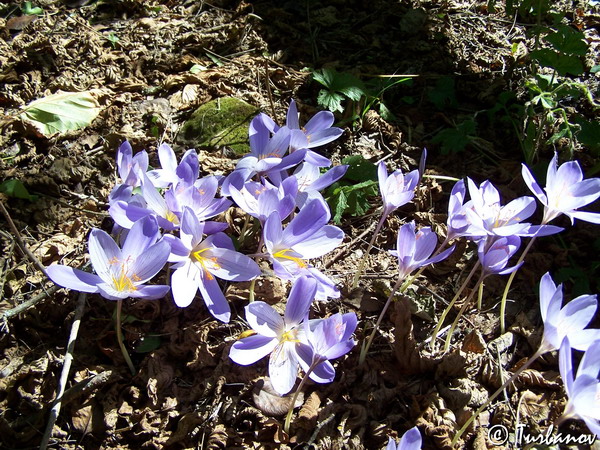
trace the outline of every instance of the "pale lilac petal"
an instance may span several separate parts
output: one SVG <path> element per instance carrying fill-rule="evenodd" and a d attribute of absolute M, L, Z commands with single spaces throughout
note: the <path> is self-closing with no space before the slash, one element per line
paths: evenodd
<path fill-rule="evenodd" d="M 127 273 L 132 276 L 135 274 L 141 284 L 153 277 L 163 268 L 166 263 L 170 253 L 170 247 L 167 241 L 161 240 L 144 251 L 144 253 L 138 257 Z"/>
<path fill-rule="evenodd" d="M 413 427 L 406 432 L 402 437 L 400 442 L 396 450 L 420 450 L 422 445 L 422 438 L 418 428 L 417 427 Z"/>
<path fill-rule="evenodd" d="M 159 160 L 162 168 L 170 172 L 174 173 L 177 167 L 177 159 L 175 153 L 169 145 L 163 143 L 159 146 L 158 151 Z"/>
<path fill-rule="evenodd" d="M 230 307 L 217 281 L 214 277 L 210 277 L 206 276 L 206 271 L 201 274 L 202 279 L 198 286 L 203 299 L 209 311 L 216 319 L 228 324 L 231 314 Z"/>
<path fill-rule="evenodd" d="M 347 165 L 339 165 L 332 168 L 322 175 L 314 182 L 310 186 L 310 188 L 319 191 L 329 186 L 344 176 L 349 166 Z"/>
<path fill-rule="evenodd" d="M 564 163 L 559 166 L 556 172 L 555 179 L 556 184 L 559 185 L 569 186 L 582 181 L 583 179 L 583 174 L 580 166 L 578 162 L 574 161 L 569 161 Z"/>
<path fill-rule="evenodd" d="M 329 219 L 329 211 L 327 206 L 318 200 L 314 200 L 305 205 L 283 231 L 281 242 L 282 248 L 290 248 L 310 237 L 326 224 Z"/>
<path fill-rule="evenodd" d="M 294 245 L 293 246 L 293 250 L 299 253 L 303 259 L 308 259 L 320 257 L 336 248 L 343 241 L 344 233 L 340 228 L 330 225 L 325 225 L 310 236 Z"/>
<path fill-rule="evenodd" d="M 300 129 L 299 122 L 299 115 L 296 104 L 295 100 L 291 99 L 289 107 L 287 112 L 286 121 L 286 126 L 291 129 Z"/>
<path fill-rule="evenodd" d="M 543 322 L 553 315 L 558 313 L 562 304 L 562 284 L 558 289 L 553 280 L 549 272 L 547 272 L 542 277 L 540 281 L 540 294 L 539 292 L 540 310 Z"/>
<path fill-rule="evenodd" d="M 269 377 L 274 389 L 281 395 L 284 395 L 291 391 L 295 384 L 298 372 L 298 361 L 294 346 L 291 342 L 285 342 L 278 345 L 272 353 L 269 362 Z"/>
<path fill-rule="evenodd" d="M 255 301 L 245 307 L 245 317 L 251 328 L 259 334 L 273 338 L 277 337 L 278 333 L 283 332 L 284 326 L 284 322 L 282 318 L 271 306 L 264 302 L 260 301 Z"/>
<path fill-rule="evenodd" d="M 315 300 L 326 300 L 329 298 L 340 298 L 340 291 L 335 282 L 326 276 L 317 269 L 311 266 L 306 269 L 309 275 L 317 281 L 317 292 L 315 295 Z"/>
<path fill-rule="evenodd" d="M 135 222 L 149 215 L 154 214 L 151 210 L 132 203 L 127 203 L 123 201 L 114 201 L 110 206 L 108 211 L 110 215 L 117 224 L 123 228 L 130 229 Z"/>
<path fill-rule="evenodd" d="M 147 300 L 153 300 L 163 298 L 166 296 L 170 289 L 170 286 L 164 285 L 142 285 L 144 286 L 139 286 L 133 291 L 129 292 L 129 297 L 136 298 L 141 298 Z"/>
<path fill-rule="evenodd" d="M 64 265 L 52 265 L 46 268 L 47 275 L 54 283 L 62 287 L 82 292 L 93 293 L 99 292 L 97 285 L 103 281 L 98 275 L 90 273 Z"/>
<path fill-rule="evenodd" d="M 261 274 L 261 270 L 255 261 L 247 256 L 235 251 L 224 248 L 213 248 L 207 251 L 211 258 L 216 258 L 214 266 L 207 266 L 208 270 L 215 276 L 219 278 L 231 281 L 248 281 L 257 277 Z"/>
<path fill-rule="evenodd" d="M 570 398 L 573 394 L 573 384 L 574 378 L 572 360 L 572 353 L 570 343 L 568 338 L 564 338 L 560 346 L 559 353 L 559 368 L 560 374 L 565 386 L 565 390 Z"/>
<path fill-rule="evenodd" d="M 189 261 L 183 266 L 173 271 L 171 278 L 171 285 L 173 298 L 176 305 L 180 307 L 186 307 L 191 304 L 198 291 L 198 287 L 200 280 L 200 273 L 197 267 Z"/>
<path fill-rule="evenodd" d="M 332 112 L 328 111 L 319 111 L 305 124 L 304 129 L 308 135 L 312 135 L 319 131 L 324 131 L 331 128 L 334 122 L 334 116 Z M 341 135 L 341 129 L 334 129 L 337 131 L 339 130 Z"/>
<path fill-rule="evenodd" d="M 336 359 L 348 353 L 355 347 L 356 343 L 354 340 L 343 340 L 337 344 L 336 344 L 328 349 L 323 356 L 324 356 L 328 359 Z"/>
<path fill-rule="evenodd" d="M 386 450 L 397 450 L 397 448 L 396 441 L 391 437 L 388 438 L 388 443 L 386 447 Z"/>
<path fill-rule="evenodd" d="M 278 212 L 274 211 L 267 219 L 264 225 L 263 230 L 263 236 L 266 248 L 271 253 L 275 247 L 282 239 L 282 226 L 281 219 Z"/>
<path fill-rule="evenodd" d="M 571 220 L 574 218 L 581 220 L 596 224 L 600 224 L 600 213 L 596 213 L 579 211 L 573 211 L 566 214 L 571 218 Z"/>
<path fill-rule="evenodd" d="M 122 251 L 123 259 L 130 257 L 134 259 L 152 245 L 159 239 L 160 234 L 157 222 L 155 218 L 151 216 L 147 216 L 134 223 L 123 245 Z"/>
<path fill-rule="evenodd" d="M 132 159 L 133 149 L 128 141 L 124 141 L 119 147 L 117 151 L 117 156 L 116 158 L 117 166 L 120 178 L 125 182 L 128 176 L 131 169 L 132 163 Z"/>
<path fill-rule="evenodd" d="M 244 366 L 252 364 L 271 353 L 277 345 L 277 340 L 276 338 L 259 335 L 252 335 L 237 341 L 233 344 L 230 350 L 229 357 L 236 363 Z"/>
<path fill-rule="evenodd" d="M 307 148 L 310 144 L 307 136 L 302 130 L 298 129 L 289 129 L 289 136 L 290 138 L 289 143 L 289 147 L 292 152 L 297 149 L 303 148 Z"/>
<path fill-rule="evenodd" d="M 332 163 L 331 160 L 323 156 L 316 152 L 309 149 L 300 149 L 298 150 L 294 150 L 294 154 L 305 151 L 305 156 L 302 158 L 309 163 L 315 165 L 319 167 L 330 167 Z"/>
<path fill-rule="evenodd" d="M 296 280 L 291 289 L 288 298 L 284 316 L 286 327 L 287 329 L 298 324 L 306 317 L 313 301 L 317 290 L 317 282 L 312 278 L 302 276 Z"/>
<path fill-rule="evenodd" d="M 334 368 L 330 361 L 324 361 L 317 365 L 310 374 L 309 378 L 318 383 L 329 383 L 334 381 L 336 373 Z"/>
<path fill-rule="evenodd" d="M 416 233 L 415 239 L 415 249 L 413 258 L 415 262 L 419 263 L 427 259 L 433 252 L 438 243 L 437 235 L 433 232 L 432 232 L 430 227 L 424 227 Z"/>
<path fill-rule="evenodd" d="M 536 206 L 535 198 L 526 196 L 524 197 L 520 197 L 508 203 L 508 204 L 501 208 L 498 220 L 503 221 L 508 224 L 521 221 L 530 217 L 535 212 Z"/>
<path fill-rule="evenodd" d="M 88 243 L 88 250 L 90 255 L 90 259 L 94 270 L 101 279 L 110 284 L 112 278 L 113 268 L 116 264 L 120 264 L 122 258 L 122 254 L 121 250 L 112 238 L 104 230 L 93 228 L 89 236 Z"/>
<path fill-rule="evenodd" d="M 600 329 L 588 328 L 579 331 L 576 333 L 570 333 L 569 338 L 572 347 L 581 351 L 587 351 L 590 346 L 596 342 L 600 340 Z"/>
<path fill-rule="evenodd" d="M 308 148 L 312 148 L 324 145 L 335 140 L 343 134 L 343 130 L 340 128 L 332 127 L 330 128 L 316 131 L 312 133 L 307 130 L 306 137 L 308 141 Z M 319 113 L 313 117 L 313 119 L 317 117 Z M 310 122 L 307 124 L 307 127 Z"/>
<path fill-rule="evenodd" d="M 533 176 L 530 171 L 528 167 L 524 164 L 522 164 L 522 176 L 525 182 L 531 191 L 538 199 L 543 205 L 547 205 L 547 199 L 546 195 Z"/>

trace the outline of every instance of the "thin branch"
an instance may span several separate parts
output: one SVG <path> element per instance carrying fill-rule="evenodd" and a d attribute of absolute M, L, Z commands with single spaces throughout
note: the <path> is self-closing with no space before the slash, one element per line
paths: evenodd
<path fill-rule="evenodd" d="M 60 412 L 61 404 L 65 390 L 66 383 L 67 383 L 73 358 L 74 349 L 82 316 L 84 311 L 87 293 L 80 293 L 77 304 L 66 351 L 63 363 L 63 367 L 59 381 L 56 398 L 53 404 L 47 426 L 40 445 L 40 450 L 46 450 L 56 421 Z"/>
<path fill-rule="evenodd" d="M 3 201 L 0 201 L 0 209 L 6 220 L 17 242 L 17 244 L 22 251 L 33 263 L 47 278 L 46 268 L 43 265 L 37 258 L 28 248 L 21 237 L 21 236 L 5 206 Z"/>

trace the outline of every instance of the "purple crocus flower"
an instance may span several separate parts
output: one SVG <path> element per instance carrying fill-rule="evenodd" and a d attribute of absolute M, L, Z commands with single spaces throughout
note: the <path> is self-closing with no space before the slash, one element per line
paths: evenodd
<path fill-rule="evenodd" d="M 454 245 L 433 257 L 431 256 L 438 242 L 437 235 L 428 227 L 421 228 L 418 232 L 415 232 L 415 222 L 411 221 L 400 228 L 397 238 L 397 250 L 390 250 L 389 253 L 398 258 L 399 271 L 400 279 L 403 279 L 416 269 L 430 264 L 434 264 L 446 258 L 454 249 Z"/>
<path fill-rule="evenodd" d="M 274 389 L 283 396 L 294 387 L 298 372 L 299 357 L 297 353 L 297 347 L 300 342 L 305 342 L 305 333 L 303 321 L 307 316 L 312 302 L 316 293 L 317 284 L 314 279 L 307 277 L 299 277 L 291 288 L 283 318 L 267 303 L 260 301 L 253 302 L 245 307 L 246 319 L 256 334 L 244 338 L 234 343 L 230 350 L 229 356 L 236 363 L 242 365 L 249 365 L 270 354 L 269 363 L 269 376 Z"/>
<path fill-rule="evenodd" d="M 64 265 L 52 265 L 46 269 L 51 280 L 60 286 L 82 292 L 97 293 L 110 300 L 118 300 L 130 297 L 149 299 L 163 298 L 169 290 L 169 286 L 161 285 L 144 285 L 161 270 L 167 261 L 170 250 L 169 244 L 163 239 L 159 239 L 160 235 L 157 222 L 153 217 L 146 217 L 135 223 L 131 228 L 121 250 L 111 236 L 102 230 L 94 228 L 89 235 L 88 248 L 93 269 L 97 274 L 90 273 Z"/>
<path fill-rule="evenodd" d="M 276 210 L 270 215 L 264 225 L 263 236 L 268 255 L 272 262 L 276 275 L 285 280 L 294 280 L 303 275 L 311 276 L 318 281 L 317 299 L 324 300 L 329 297 L 336 298 L 340 295 L 335 283 L 307 262 L 307 259 L 320 257 L 337 247 L 343 239 L 344 233 L 340 228 L 327 224 L 330 218 L 329 207 L 322 201 L 315 199 L 306 204 L 283 230 L 280 214 Z"/>
<path fill-rule="evenodd" d="M 192 210 L 186 207 L 182 217 L 179 239 L 171 235 L 165 237 L 171 245 L 171 254 L 168 261 L 176 263 L 171 278 L 171 284 L 174 301 L 180 307 L 187 307 L 193 300 L 198 290 L 212 315 L 219 320 L 228 323 L 230 318 L 230 307 L 216 279 L 219 278 L 231 281 L 248 281 L 260 275 L 261 271 L 257 264 L 250 258 L 234 250 L 231 239 L 223 233 L 217 233 L 209 236 L 203 240 L 204 223 L 200 222 Z"/>
<path fill-rule="evenodd" d="M 509 268 L 505 268 L 509 260 L 519 249 L 521 244 L 521 239 L 517 236 L 507 236 L 509 237 L 492 238 L 494 237 L 481 239 L 478 243 L 478 254 L 482 269 L 485 276 L 496 274 L 501 275 L 509 274 L 517 270 L 524 263 L 522 262 Z"/>
<path fill-rule="evenodd" d="M 420 450 L 422 446 L 422 440 L 421 435 L 417 427 L 413 427 L 407 431 L 401 438 L 400 442 L 396 444 L 395 440 L 390 437 L 387 445 L 386 450 Z"/>
<path fill-rule="evenodd" d="M 502 236 L 508 236 L 512 235 L 524 237 L 539 236 L 544 236 L 560 232 L 563 228 L 547 225 L 533 226 L 529 223 L 521 222 L 534 214 L 536 207 L 535 199 L 531 197 L 518 197 L 502 207 L 498 190 L 487 180 L 481 183 L 479 187 L 469 178 L 467 178 L 468 187 L 471 200 L 464 205 L 464 209 L 469 226 L 464 234 L 476 239 L 489 235 Z"/>
<path fill-rule="evenodd" d="M 379 186 L 384 208 L 382 217 L 386 217 L 398 208 L 410 202 L 414 197 L 416 188 L 420 180 L 421 176 L 420 170 L 414 170 L 404 176 L 400 168 L 388 175 L 386 166 L 384 161 L 381 161 L 378 166 L 378 176 Z M 423 155 L 426 156 L 425 150 Z"/>
<path fill-rule="evenodd" d="M 131 186 L 139 186 L 141 183 L 141 178 L 142 174 L 146 173 L 149 164 L 149 160 L 147 152 L 143 150 L 134 155 L 132 148 L 128 141 L 124 141 L 119 147 L 116 158 L 118 173 L 124 184 Z"/>
<path fill-rule="evenodd" d="M 544 325 L 544 333 L 538 352 L 544 353 L 558 349 L 564 338 L 568 336 L 572 347 L 584 351 L 594 342 L 600 339 L 600 329 L 585 329 L 592 319 L 597 309 L 597 302 L 596 295 L 582 295 L 572 300 L 561 309 L 563 300 L 562 285 L 556 286 L 550 274 L 546 272 L 540 280 L 540 310 Z"/>
<path fill-rule="evenodd" d="M 467 232 L 469 225 L 465 211 L 463 206 L 465 201 L 466 189 L 464 180 L 460 180 L 453 185 L 448 204 L 447 234 L 448 240 L 462 236 Z"/>
<path fill-rule="evenodd" d="M 344 176 L 349 166 L 347 165 L 339 165 L 334 167 L 322 174 L 319 166 L 312 164 L 308 162 L 304 162 L 293 172 L 293 176 L 297 178 L 298 182 L 298 193 L 296 201 L 299 208 L 302 208 L 307 202 L 316 198 L 323 200 L 322 196 L 319 192 L 332 184 Z"/>
<path fill-rule="evenodd" d="M 316 113 L 302 128 L 299 123 L 299 115 L 295 101 L 291 100 L 287 113 L 286 127 L 291 131 L 290 147 L 292 152 L 298 149 L 305 148 L 314 148 L 331 142 L 343 134 L 343 129 L 332 126 L 334 122 L 334 115 L 329 111 L 321 111 Z"/>
<path fill-rule="evenodd" d="M 325 319 L 310 320 L 305 331 L 305 336 L 308 344 L 300 343 L 297 348 L 297 352 L 300 358 L 300 365 L 313 381 L 320 383 L 331 383 L 335 377 L 335 370 L 330 360 L 336 359 L 344 355 L 354 348 L 356 342 L 352 337 L 357 325 L 357 318 L 355 313 L 337 313 Z"/>
<path fill-rule="evenodd" d="M 271 211 L 279 211 L 282 220 L 285 220 L 294 210 L 296 206 L 296 197 L 298 193 L 298 180 L 293 176 L 285 179 L 279 187 L 273 185 L 264 179 L 260 182 L 249 181 L 239 190 L 231 184 L 229 190 L 230 196 L 236 203 L 240 207 L 248 214 L 259 219 L 263 225 Z"/>
<path fill-rule="evenodd" d="M 559 369 L 569 399 L 561 419 L 578 418 L 584 421 L 591 432 L 600 438 L 600 384 L 598 377 L 600 370 L 600 339 L 592 343 L 584 354 L 578 367 L 576 377 L 573 377 L 573 371 L 572 354 L 570 342 L 570 337 L 562 339 L 559 354 Z"/>
<path fill-rule="evenodd" d="M 181 183 L 186 186 L 192 185 L 197 179 L 199 175 L 199 162 L 197 152 L 193 149 L 187 150 L 182 157 L 181 161 L 178 165 L 175 153 L 169 145 L 163 143 L 159 146 L 158 151 L 159 160 L 162 168 L 149 171 L 147 175 L 155 187 L 166 188 L 172 185 L 175 186 Z"/>
<path fill-rule="evenodd" d="M 543 224 L 547 223 L 564 213 L 570 218 L 572 225 L 575 218 L 598 224 L 600 220 L 600 213 L 594 213 L 577 210 L 595 201 L 600 195 L 600 178 L 591 178 L 584 181 L 581 167 L 577 161 L 566 162 L 557 167 L 558 156 L 556 152 L 547 169 L 546 189 L 542 189 L 524 163 L 522 167 L 522 175 L 528 187 L 544 206 Z"/>

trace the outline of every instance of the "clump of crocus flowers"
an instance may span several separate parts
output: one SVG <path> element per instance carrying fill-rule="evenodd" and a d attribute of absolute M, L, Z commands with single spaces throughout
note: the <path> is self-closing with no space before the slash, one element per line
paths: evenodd
<path fill-rule="evenodd" d="M 354 349 L 357 314 L 340 312 L 324 318 L 311 317 L 313 303 L 341 297 L 339 286 L 315 261 L 337 248 L 345 238 L 341 228 L 330 224 L 330 208 L 321 192 L 346 174 L 346 166 L 335 166 L 315 149 L 338 138 L 343 130 L 333 126 L 334 118 L 330 112 L 319 112 L 302 127 L 296 105 L 292 100 L 283 127 L 262 112 L 251 121 L 249 129 L 250 153 L 239 160 L 234 171 L 226 176 L 202 173 L 197 151 L 188 149 L 179 160 L 169 145 L 162 143 L 158 149 L 160 168 L 149 170 L 149 158 L 145 150 L 135 154 L 127 141 L 117 151 L 117 169 L 120 179 L 109 195 L 109 213 L 116 223 L 111 235 L 99 229 L 92 229 L 87 245 L 94 274 L 59 264 L 48 267 L 48 275 L 56 284 L 116 301 L 117 339 L 132 374 L 136 371 L 127 353 L 120 328 L 122 301 L 128 298 L 154 300 L 171 294 L 173 302 L 183 309 L 200 297 L 211 315 L 222 322 L 230 322 L 232 312 L 219 279 L 229 282 L 251 281 L 244 315 L 250 329 L 230 347 L 230 359 L 241 366 L 269 357 L 268 372 L 274 389 L 283 396 L 293 391 L 293 400 L 283 428 L 289 430 L 295 399 L 308 379 L 318 383 L 331 383 L 337 375 L 333 362 Z M 397 259 L 398 277 L 369 337 L 363 340 L 359 360 L 362 364 L 394 295 L 404 292 L 429 265 L 441 262 L 454 251 L 453 240 L 466 238 L 476 245 L 477 261 L 439 319 L 431 338 L 430 347 L 435 351 L 438 335 L 445 320 L 475 274 L 480 273 L 447 334 L 443 351 L 449 350 L 455 327 L 477 291 L 481 309 L 485 279 L 492 276 L 510 275 L 500 305 L 500 327 L 504 330 L 504 309 L 510 284 L 536 238 L 560 232 L 562 228 L 548 224 L 561 215 L 600 224 L 600 214 L 579 210 L 600 197 L 600 178 L 584 179 L 579 164 L 574 161 L 558 166 L 556 154 L 548 167 L 546 187 L 542 188 L 524 164 L 522 172 L 526 184 L 545 208 L 540 225 L 525 222 L 536 212 L 536 198 L 523 196 L 502 205 L 500 194 L 490 181 L 457 180 L 449 196 L 446 239 L 439 245 L 437 235 L 428 227 L 420 227 L 413 220 L 400 226 L 395 249 L 389 251 Z M 580 296 L 562 307 L 562 290 L 547 273 L 540 281 L 540 306 L 545 331 L 539 349 L 515 376 L 543 353 L 560 350 L 560 370 L 570 399 L 562 419 L 577 418 L 583 419 L 593 433 L 600 433 L 597 396 L 590 400 L 598 388 L 600 331 L 586 328 L 597 308 L 595 295 Z M 367 258 L 388 216 L 412 200 L 425 173 L 426 150 L 417 168 L 405 175 L 399 168 L 389 174 L 385 162 L 379 162 L 377 172 L 382 203 L 381 217 L 350 284 L 357 288 Z M 237 250 L 224 222 L 216 219 L 235 204 L 248 215 L 239 241 L 244 240 L 251 221 L 256 221 L 258 247 L 250 256 Z M 266 265 L 270 273 L 291 284 L 283 316 L 264 301 L 253 301 L 254 280 L 263 276 Z M 386 448 L 421 448 L 421 435 L 416 427 L 407 431 L 398 445 L 392 438 Z M 573 376 L 572 349 L 585 352 L 577 373 Z M 529 241 L 517 262 L 510 263 L 528 237 Z M 160 275 L 166 284 L 151 284 Z M 169 262 L 169 277 L 161 275 Z M 468 424 L 454 436 L 458 440 Z"/>

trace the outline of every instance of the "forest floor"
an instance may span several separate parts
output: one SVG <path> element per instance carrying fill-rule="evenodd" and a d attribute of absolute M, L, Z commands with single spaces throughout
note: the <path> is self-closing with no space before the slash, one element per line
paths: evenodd
<path fill-rule="evenodd" d="M 18 3 L 0 3 L 0 180 L 20 180 L 33 197 L 26 199 L 0 193 L 0 198 L 24 243 L 45 267 L 55 262 L 81 268 L 87 260 L 87 235 L 92 227 L 112 228 L 107 211 L 108 194 L 117 181 L 115 155 L 119 144 L 128 139 L 135 151 L 147 149 L 152 166 L 158 166 L 156 150 L 161 141 L 172 145 L 178 156 L 193 146 L 199 151 L 202 175 L 227 174 L 239 157 L 229 147 L 178 142 L 178 132 L 195 109 L 211 100 L 234 96 L 283 123 L 290 100 L 297 100 L 302 122 L 321 109 L 316 102 L 322 86 L 312 80 L 310 70 L 325 67 L 371 82 L 383 75 L 411 75 L 410 79 L 374 96 L 372 108 L 346 101 L 339 119 L 344 136 L 320 150 L 338 164 L 346 156 L 359 155 L 373 163 L 385 159 L 389 168 L 416 169 L 424 146 L 428 148 L 426 175 L 413 202 L 393 214 L 378 238 L 359 288 L 350 290 L 352 277 L 379 215 L 380 199 L 373 195 L 368 213 L 342 216 L 341 227 L 347 235 L 341 247 L 314 264 L 339 283 L 342 298 L 318 303 L 316 317 L 354 310 L 360 319 L 355 338 L 360 342 L 368 335 L 397 277 L 397 262 L 386 251 L 395 248 L 398 226 L 412 219 L 444 236 L 448 198 L 453 183 L 437 176 L 493 181 L 506 201 L 529 193 L 519 174 L 524 156 L 511 124 L 499 116 L 501 93 L 512 92 L 516 99 L 527 98 L 528 50 L 533 47 L 532 18 L 504 14 L 503 2 L 438 0 L 233 1 L 39 1 L 30 6 L 42 8 L 38 15 L 25 15 Z M 478 257 L 475 246 L 460 241 L 451 258 L 427 270 L 386 314 L 364 365 L 358 365 L 358 347 L 336 363 L 337 379 L 327 386 L 309 383 L 289 435 L 282 430 L 281 400 L 262 389 L 268 368 L 265 360 L 248 367 L 238 366 L 228 358 L 230 346 L 246 328 L 242 313 L 247 301 L 247 283 L 225 286 L 233 317 L 227 325 L 212 318 L 200 298 L 183 310 L 169 296 L 158 301 L 125 301 L 125 340 L 138 373 L 132 377 L 118 348 L 114 325 L 115 304 L 95 295 L 87 295 L 62 408 L 50 439 L 51 448 L 260 448 L 379 449 L 417 424 L 426 448 L 448 449 L 456 431 L 537 348 L 542 330 L 536 285 L 547 270 L 566 285 L 567 298 L 598 291 L 599 244 L 594 226 L 558 220 L 567 230 L 558 237 L 539 239 L 517 276 L 509 296 L 506 333 L 500 335 L 498 305 L 506 278 L 493 276 L 486 284 L 482 311 L 469 307 L 454 336 L 449 353 L 431 352 L 427 340 L 441 314 Z M 54 286 L 22 251 L 5 215 L 1 217 L 0 293 L 0 447 L 8 449 L 39 447 L 55 397 L 79 294 Z M 492 449 L 486 431 L 496 423 L 514 431 L 517 421 L 535 434 L 544 432 L 562 413 L 567 400 L 553 353 L 537 362 L 479 416 L 457 446 Z M 47 137 L 18 117 L 23 106 L 54 93 L 92 90 L 101 111 L 88 127 Z M 591 50 L 582 59 L 586 68 L 598 62 L 599 6 L 554 1 L 567 12 L 563 21 L 584 33 Z M 290 286 L 265 276 L 257 284 L 257 299 L 281 305 Z M 569 157 L 564 139 L 540 148 L 534 160 L 541 172 L 556 150 Z M 597 116 L 584 99 L 570 99 L 565 107 L 595 121 Z M 580 144 L 572 149 L 586 171 L 599 159 Z M 570 420 L 560 430 L 573 434 L 589 433 L 582 423 Z M 579 77 L 593 94 L 598 88 L 598 73 Z M 229 214 L 230 233 L 239 232 L 240 217 Z M 27 309 L 14 310 L 31 299 L 39 300 Z"/>

